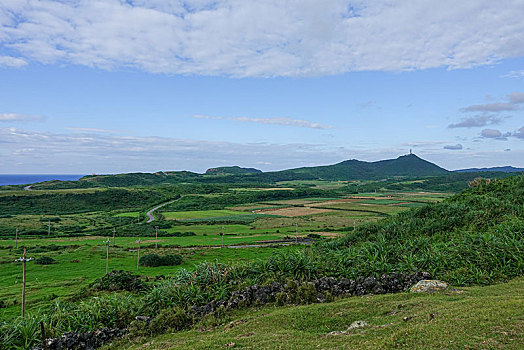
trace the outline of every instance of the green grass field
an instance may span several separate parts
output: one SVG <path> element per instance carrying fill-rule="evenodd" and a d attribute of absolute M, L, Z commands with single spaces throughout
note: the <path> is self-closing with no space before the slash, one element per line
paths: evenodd
<path fill-rule="evenodd" d="M 0 289 L 0 299 L 8 306 L 0 309 L 0 319 L 7 319 L 18 314 L 20 310 L 21 277 L 22 265 L 13 261 L 22 255 L 22 246 L 26 246 L 28 250 L 27 256 L 34 258 L 45 256 L 53 258 L 57 263 L 49 265 L 38 265 L 33 261 L 27 262 L 27 311 L 35 311 L 50 304 L 58 297 L 69 297 L 78 292 L 81 287 L 104 275 L 106 267 L 106 247 L 104 243 L 105 237 L 88 237 L 49 239 L 33 239 L 19 242 L 19 249 L 8 248 L 13 242 L 0 241 L 0 264 L 1 268 Z M 195 264 L 205 261 L 215 261 L 229 263 L 245 261 L 267 257 L 277 250 L 302 249 L 300 246 L 274 246 L 255 248 L 226 248 L 229 244 L 251 243 L 266 239 L 276 239 L 280 237 L 269 235 L 262 237 L 258 236 L 238 237 L 224 236 L 225 247 L 180 249 L 161 247 L 168 245 L 221 245 L 221 236 L 211 236 L 158 238 L 159 249 L 154 249 L 155 239 L 142 239 L 141 255 L 153 253 L 163 255 L 176 253 L 182 255 L 184 260 L 182 265 L 177 266 L 145 267 L 136 268 L 138 246 L 136 237 L 116 237 L 116 247 L 110 246 L 110 270 L 126 270 L 148 276 L 164 275 L 168 276 L 183 268 L 191 270 Z M 38 249 L 53 244 L 61 247 L 54 251 L 32 253 Z"/>
<path fill-rule="evenodd" d="M 170 220 L 177 219 L 175 220 L 188 219 L 193 219 L 208 218 L 229 216 L 240 215 L 245 215 L 245 212 L 229 210 L 205 210 L 203 211 L 190 211 L 168 212 L 163 212 L 162 214 L 166 219 Z"/>

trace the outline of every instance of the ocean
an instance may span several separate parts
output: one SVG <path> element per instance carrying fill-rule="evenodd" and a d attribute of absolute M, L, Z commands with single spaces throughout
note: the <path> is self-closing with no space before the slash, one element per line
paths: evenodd
<path fill-rule="evenodd" d="M 4 175 L 0 174 L 0 186 L 9 185 L 31 184 L 44 181 L 56 180 L 69 181 L 74 181 L 86 175 L 57 174 L 6 174 Z"/>

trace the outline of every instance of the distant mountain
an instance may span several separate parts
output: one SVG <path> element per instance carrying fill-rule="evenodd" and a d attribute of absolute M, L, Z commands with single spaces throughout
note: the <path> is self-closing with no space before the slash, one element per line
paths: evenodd
<path fill-rule="evenodd" d="M 206 169 L 205 175 L 244 175 L 251 174 L 260 173 L 263 171 L 253 168 L 244 168 L 237 166 L 230 166 L 228 167 L 221 167 L 211 168 L 207 170 Z"/>
<path fill-rule="evenodd" d="M 514 172 L 524 172 L 524 168 L 516 168 L 512 166 L 504 166 L 500 167 L 480 168 L 472 168 L 456 170 L 453 172 L 503 172 L 507 173 Z"/>
<path fill-rule="evenodd" d="M 347 160 L 333 165 L 310 167 L 305 167 L 274 172 L 263 173 L 259 176 L 265 176 L 277 181 L 292 180 L 311 180 L 315 179 L 330 180 L 343 180 L 378 179 L 399 176 L 407 176 L 411 177 L 444 175 L 450 171 L 444 169 L 413 154 L 409 154 L 394 159 L 372 162 L 368 162 L 356 160 Z"/>
<path fill-rule="evenodd" d="M 107 187 L 144 186 L 167 184 L 200 183 L 250 183 L 271 184 L 279 181 L 302 180 L 368 180 L 386 179 L 396 177 L 419 177 L 445 175 L 453 173 L 413 154 L 409 154 L 393 159 L 370 162 L 355 160 L 347 160 L 333 165 L 309 167 L 304 167 L 272 172 L 265 172 L 252 168 L 242 168 L 237 166 L 209 168 L 204 175 L 187 171 L 169 171 L 153 173 L 133 173 L 110 175 L 87 175 L 77 181 L 53 183 L 43 183 L 32 186 L 36 189 Z"/>

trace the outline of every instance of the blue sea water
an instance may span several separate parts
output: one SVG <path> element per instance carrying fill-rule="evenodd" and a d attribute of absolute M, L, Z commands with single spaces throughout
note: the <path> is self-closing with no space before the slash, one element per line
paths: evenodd
<path fill-rule="evenodd" d="M 57 174 L 6 174 L 4 175 L 0 174 L 0 186 L 9 185 L 31 184 L 44 181 L 56 180 L 69 181 L 75 181 L 86 175 Z"/>

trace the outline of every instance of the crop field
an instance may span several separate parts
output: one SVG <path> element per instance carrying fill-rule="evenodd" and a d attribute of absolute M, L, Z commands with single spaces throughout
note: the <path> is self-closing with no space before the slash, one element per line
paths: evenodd
<path fill-rule="evenodd" d="M 227 216 L 241 215 L 245 215 L 247 213 L 243 212 L 230 210 L 210 210 L 200 211 L 191 211 L 169 212 L 163 212 L 162 214 L 166 219 L 171 220 L 195 219 L 204 218 L 222 217 Z"/>
<path fill-rule="evenodd" d="M 288 217 L 305 216 L 331 212 L 331 209 L 324 209 L 304 207 L 286 207 L 288 208 L 271 209 L 267 209 L 254 211 L 257 213 L 282 216 Z"/>

